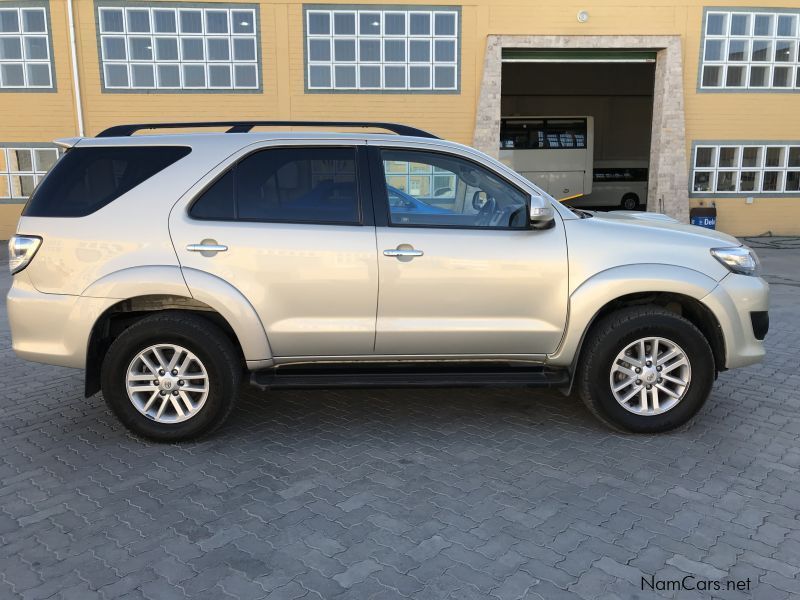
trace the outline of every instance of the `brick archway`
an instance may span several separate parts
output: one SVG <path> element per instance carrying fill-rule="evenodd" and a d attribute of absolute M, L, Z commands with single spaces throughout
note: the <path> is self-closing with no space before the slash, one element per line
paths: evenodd
<path fill-rule="evenodd" d="M 657 52 L 656 60 L 654 98 L 650 153 L 650 169 L 648 189 L 648 210 L 665 213 L 683 222 L 688 222 L 688 195 L 681 40 L 679 36 L 547 36 L 489 35 L 487 41 L 485 59 L 472 146 L 494 157 L 498 157 L 499 147 L 501 109 L 502 52 L 504 48 L 570 49 L 620 49 L 653 50 Z"/>

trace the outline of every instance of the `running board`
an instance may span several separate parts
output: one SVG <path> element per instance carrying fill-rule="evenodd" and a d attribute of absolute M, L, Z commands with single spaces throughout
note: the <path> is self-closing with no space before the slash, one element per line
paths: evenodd
<path fill-rule="evenodd" d="M 281 366 L 253 372 L 251 376 L 251 384 L 262 389 L 313 389 L 337 387 L 342 388 L 454 387 L 566 387 L 571 379 L 567 370 L 543 366 L 512 366 L 477 364 L 439 365 L 409 363 L 393 364 L 359 364 L 349 363 L 345 365 Z"/>

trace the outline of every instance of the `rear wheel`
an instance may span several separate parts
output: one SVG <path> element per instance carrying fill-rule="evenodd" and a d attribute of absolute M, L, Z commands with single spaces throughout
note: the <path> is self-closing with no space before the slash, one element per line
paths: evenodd
<path fill-rule="evenodd" d="M 625 210 L 636 210 L 639 206 L 639 197 L 635 194 L 629 193 L 624 195 L 621 201 L 621 208 Z"/>
<path fill-rule="evenodd" d="M 624 308 L 604 318 L 592 328 L 586 341 L 579 378 L 580 393 L 585 404 L 598 418 L 615 428 L 633 432 L 658 432 L 670 430 L 687 422 L 702 406 L 710 393 L 715 373 L 713 354 L 705 337 L 693 324 L 679 315 L 656 306 Z"/>
<path fill-rule="evenodd" d="M 112 344 L 103 362 L 101 377 L 103 395 L 108 405 L 123 424 L 136 434 L 159 441 L 176 441 L 189 439 L 212 431 L 221 425 L 231 412 L 236 398 L 242 369 L 240 360 L 231 341 L 214 323 L 193 314 L 167 311 L 144 318 L 123 331 Z"/>

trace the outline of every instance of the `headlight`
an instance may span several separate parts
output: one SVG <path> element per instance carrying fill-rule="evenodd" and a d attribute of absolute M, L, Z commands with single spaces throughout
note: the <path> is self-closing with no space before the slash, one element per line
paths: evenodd
<path fill-rule="evenodd" d="M 744 246 L 729 248 L 717 248 L 711 249 L 711 253 L 715 258 L 732 272 L 739 274 L 756 276 L 760 273 L 760 263 L 756 254 L 749 248 Z"/>
<path fill-rule="evenodd" d="M 9 259 L 9 268 L 12 275 L 24 269 L 30 262 L 36 253 L 40 246 L 42 241 L 41 237 L 31 236 L 15 235 L 10 238 L 8 243 Z"/>

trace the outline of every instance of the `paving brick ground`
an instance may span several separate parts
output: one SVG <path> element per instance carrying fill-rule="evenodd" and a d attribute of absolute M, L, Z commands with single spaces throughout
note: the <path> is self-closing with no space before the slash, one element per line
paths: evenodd
<path fill-rule="evenodd" d="M 689 427 L 667 436 L 629 436 L 610 433 L 591 418 L 577 400 L 550 393 L 515 390 L 453 390 L 286 392 L 264 395 L 248 390 L 230 423 L 211 440 L 183 445 L 153 445 L 127 435 L 97 398 L 83 399 L 80 372 L 22 362 L 10 350 L 5 314 L 0 319 L 0 598 L 151 598 L 339 598 L 356 599 L 423 598 L 657 598 L 640 579 L 750 580 L 750 592 L 677 593 L 686 598 L 787 598 L 800 595 L 800 375 L 800 252 L 765 253 L 776 283 L 767 363 L 720 376 L 708 405 Z M 3 274 L 0 283 L 4 294 L 10 279 Z"/>

